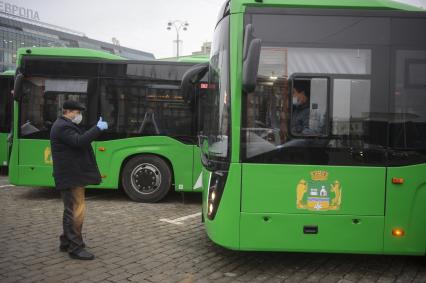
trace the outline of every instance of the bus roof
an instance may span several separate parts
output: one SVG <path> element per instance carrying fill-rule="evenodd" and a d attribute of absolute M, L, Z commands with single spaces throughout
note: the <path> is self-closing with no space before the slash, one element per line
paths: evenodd
<path fill-rule="evenodd" d="M 239 13 L 244 11 L 245 6 L 272 7 L 306 8 L 342 9 L 363 9 L 386 10 L 415 11 L 426 11 L 425 9 L 407 4 L 389 0 L 231 0 L 231 13 Z"/>
<path fill-rule="evenodd" d="M 207 55 L 191 55 L 193 56 L 188 56 L 180 57 L 178 60 L 178 62 L 195 63 L 201 63 L 209 61 L 209 56 Z"/>
<path fill-rule="evenodd" d="M 163 58 L 155 61 L 166 61 L 173 62 L 192 63 L 201 63 L 208 62 L 209 60 L 209 56 L 207 55 L 190 55 L 186 56 L 180 56 L 178 60 L 176 57 Z"/>
<path fill-rule="evenodd" d="M 24 55 L 34 56 L 71 57 L 79 58 L 96 59 L 119 60 L 125 60 L 125 58 L 109 53 L 101 51 L 83 48 L 70 48 L 60 47 L 56 48 L 50 47 L 36 47 L 32 48 L 22 48 L 18 49 L 18 65 Z"/>

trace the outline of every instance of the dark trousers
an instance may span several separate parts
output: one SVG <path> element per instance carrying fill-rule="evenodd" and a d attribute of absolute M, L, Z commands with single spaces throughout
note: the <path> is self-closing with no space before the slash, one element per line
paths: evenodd
<path fill-rule="evenodd" d="M 84 247 L 84 244 L 82 236 L 82 230 L 85 213 L 85 187 L 76 187 L 61 191 L 61 196 L 64 204 L 63 221 L 63 233 L 60 237 L 60 245 L 64 248 L 68 248 L 68 251 L 71 252 L 79 249 Z"/>

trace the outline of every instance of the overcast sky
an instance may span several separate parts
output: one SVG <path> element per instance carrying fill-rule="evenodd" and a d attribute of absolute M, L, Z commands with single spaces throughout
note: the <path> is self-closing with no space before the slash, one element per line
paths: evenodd
<path fill-rule="evenodd" d="M 173 41 L 176 36 L 176 31 L 166 31 L 167 21 L 176 20 L 188 21 L 190 25 L 188 31 L 180 33 L 183 41 L 183 54 L 190 54 L 194 51 L 200 50 L 203 42 L 211 40 L 218 12 L 225 0 L 120 0 L 116 1 L 106 0 L 8 0 L 4 1 L 39 11 L 40 21 L 57 25 L 85 33 L 88 37 L 104 41 L 111 42 L 112 37 L 116 37 L 122 46 L 133 48 L 153 53 L 158 58 L 174 56 L 174 50 Z M 400 0 L 418 6 L 422 5 L 426 6 L 426 0 Z"/>

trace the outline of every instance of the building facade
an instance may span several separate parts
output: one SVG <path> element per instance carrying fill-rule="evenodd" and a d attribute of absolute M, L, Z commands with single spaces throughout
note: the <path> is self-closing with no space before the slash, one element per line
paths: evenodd
<path fill-rule="evenodd" d="M 16 68 L 17 49 L 27 47 L 67 47 L 74 48 L 78 47 L 99 50 L 111 53 L 128 59 L 137 60 L 155 60 L 154 54 L 120 46 L 118 41 L 114 38 L 112 43 L 103 42 L 89 38 L 82 33 L 65 28 L 45 23 L 39 21 L 39 13 L 33 10 L 17 6 L 0 0 L 0 72 L 8 70 L 12 70 Z"/>
<path fill-rule="evenodd" d="M 210 55 L 211 49 L 211 44 L 213 43 L 209 42 L 204 42 L 202 46 L 201 45 L 201 50 L 199 51 L 192 52 L 192 55 L 208 55 L 206 56 Z"/>
<path fill-rule="evenodd" d="M 211 50 L 211 42 L 204 42 L 202 46 L 200 51 L 195 51 L 190 55 L 183 55 L 178 57 L 180 58 L 174 57 L 168 57 L 159 59 L 157 60 L 168 61 L 181 61 L 186 62 L 207 61 L 209 58 Z"/>

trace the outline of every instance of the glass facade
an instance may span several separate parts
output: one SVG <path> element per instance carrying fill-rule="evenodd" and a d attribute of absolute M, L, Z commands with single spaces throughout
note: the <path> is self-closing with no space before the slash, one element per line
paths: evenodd
<path fill-rule="evenodd" d="M 31 24 L 0 15 L 0 72 L 8 70 L 13 70 L 16 68 L 17 52 L 18 48 L 31 47 L 77 47 L 94 49 L 112 53 L 127 59 L 144 60 L 151 60 L 155 59 L 153 54 L 116 45 L 87 38 L 87 37 L 66 32 L 66 29 L 59 31 L 57 26 L 52 26 L 52 29 L 47 28 L 48 25 L 38 26 L 37 23 Z"/>
<path fill-rule="evenodd" d="M 0 72 L 8 70 L 14 70 L 16 67 L 16 61 L 17 57 L 16 53 L 18 48 L 27 47 L 64 47 L 67 45 L 62 41 L 57 38 L 53 37 L 48 37 L 44 35 L 36 34 L 3 26 L 3 19 L 0 18 L 0 39 Z"/>

